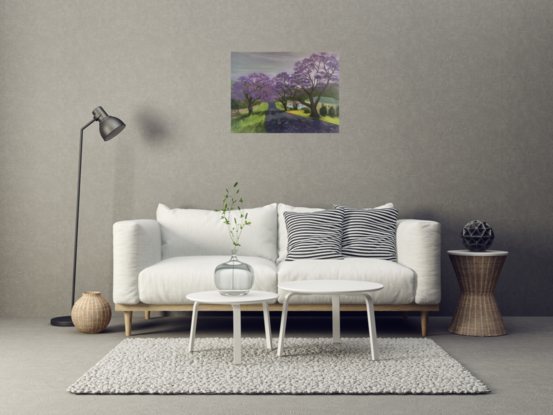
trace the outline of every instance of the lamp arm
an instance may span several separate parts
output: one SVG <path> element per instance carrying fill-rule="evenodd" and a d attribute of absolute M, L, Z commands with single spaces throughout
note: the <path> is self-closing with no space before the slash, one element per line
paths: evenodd
<path fill-rule="evenodd" d="M 80 199 L 81 176 L 82 158 L 83 136 L 83 131 L 97 119 L 95 118 L 81 128 L 80 133 L 79 159 L 78 176 L 77 198 L 76 207 L 75 235 L 74 248 L 73 274 L 72 301 L 71 307 L 72 309 L 75 302 L 75 294 L 76 274 L 77 258 L 78 236 L 79 221 Z"/>

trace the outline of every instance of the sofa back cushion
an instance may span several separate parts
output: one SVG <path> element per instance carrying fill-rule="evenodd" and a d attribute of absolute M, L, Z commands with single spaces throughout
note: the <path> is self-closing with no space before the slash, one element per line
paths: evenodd
<path fill-rule="evenodd" d="M 229 235 L 227 226 L 221 221 L 221 213 L 209 210 L 187 209 L 171 209 L 160 203 L 157 210 L 157 220 L 160 224 L 162 243 L 162 259 L 184 256 L 219 255 L 230 255 L 233 246 Z M 240 245 L 238 252 L 239 256 L 254 256 L 267 259 L 274 262 L 277 258 L 277 203 L 262 207 L 244 210 L 248 215 L 248 220 L 253 225 L 245 227 L 239 241 Z M 237 216 L 238 212 L 233 212 L 232 217 Z"/>
<path fill-rule="evenodd" d="M 321 208 L 313 208 L 295 207 L 280 203 L 278 205 L 278 256 L 277 263 L 279 263 L 286 260 L 287 255 L 288 251 L 288 234 L 287 230 L 284 216 L 284 212 L 293 212 L 304 213 L 317 212 L 326 210 Z M 388 208 L 393 208 L 394 206 L 391 202 L 386 204 L 375 208 L 375 209 Z"/>

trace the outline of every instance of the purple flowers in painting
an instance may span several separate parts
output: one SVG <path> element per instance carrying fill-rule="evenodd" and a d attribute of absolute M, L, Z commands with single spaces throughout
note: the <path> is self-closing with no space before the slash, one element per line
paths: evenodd
<path fill-rule="evenodd" d="M 337 53 L 322 52 L 318 53 L 248 53 L 232 53 L 231 92 L 231 131 L 239 133 L 249 132 L 264 133 L 337 133 L 339 129 L 339 57 Z"/>
<path fill-rule="evenodd" d="M 311 112 L 312 116 L 317 116 L 317 105 L 322 95 L 331 81 L 339 82 L 339 62 L 337 57 L 326 53 L 312 54 L 310 57 L 295 63 L 293 78 L 296 85 L 309 96 Z"/>
<path fill-rule="evenodd" d="M 275 81 L 262 73 L 253 73 L 249 75 L 240 77 L 232 87 L 232 98 L 236 100 L 245 100 L 250 116 L 252 113 L 252 108 L 254 103 L 259 100 L 265 102 L 272 101 L 274 94 L 274 89 Z"/>

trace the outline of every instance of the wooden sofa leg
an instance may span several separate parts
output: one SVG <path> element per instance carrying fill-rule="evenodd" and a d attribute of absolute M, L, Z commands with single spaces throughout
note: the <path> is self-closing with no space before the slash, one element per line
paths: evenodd
<path fill-rule="evenodd" d="M 427 336 L 427 331 L 428 321 L 429 311 L 421 311 L 421 322 L 422 336 L 425 337 Z"/>
<path fill-rule="evenodd" d="M 127 337 L 131 336 L 132 322 L 132 311 L 124 311 L 125 327 L 125 333 Z"/>
<path fill-rule="evenodd" d="M 404 312 L 403 313 L 403 319 L 407 320 L 408 318 L 408 312 L 406 311 Z"/>
<path fill-rule="evenodd" d="M 150 311 L 145 311 L 145 319 L 148 320 L 150 319 Z"/>

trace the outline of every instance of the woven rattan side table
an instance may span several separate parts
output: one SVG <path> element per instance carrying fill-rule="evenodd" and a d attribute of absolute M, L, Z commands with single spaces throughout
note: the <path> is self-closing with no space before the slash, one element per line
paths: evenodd
<path fill-rule="evenodd" d="M 506 251 L 496 251 L 474 252 L 466 250 L 453 250 L 448 252 L 461 289 L 461 296 L 448 331 L 457 334 L 471 336 L 498 336 L 507 334 L 494 294 L 495 289 L 504 263 L 508 254 Z"/>

